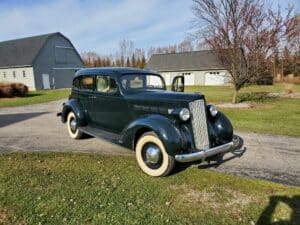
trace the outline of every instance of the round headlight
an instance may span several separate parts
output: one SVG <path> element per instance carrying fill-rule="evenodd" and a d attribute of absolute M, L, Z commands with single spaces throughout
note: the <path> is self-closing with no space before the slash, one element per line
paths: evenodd
<path fill-rule="evenodd" d="M 186 121 L 190 118 L 190 113 L 188 109 L 186 108 L 182 108 L 179 113 L 179 116 L 181 120 Z"/>
<path fill-rule="evenodd" d="M 217 115 L 218 111 L 216 106 L 214 105 L 210 105 L 209 110 L 211 115 L 214 117 Z"/>

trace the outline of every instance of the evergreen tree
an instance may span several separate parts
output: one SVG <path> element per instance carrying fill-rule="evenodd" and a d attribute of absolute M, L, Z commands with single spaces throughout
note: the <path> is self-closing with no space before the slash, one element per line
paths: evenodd
<path fill-rule="evenodd" d="M 126 62 L 126 67 L 130 67 L 131 65 L 130 66 L 130 61 L 129 57 L 127 57 Z"/>
<path fill-rule="evenodd" d="M 136 67 L 136 61 L 135 54 L 132 54 L 131 61 L 131 63 L 132 67 Z"/>

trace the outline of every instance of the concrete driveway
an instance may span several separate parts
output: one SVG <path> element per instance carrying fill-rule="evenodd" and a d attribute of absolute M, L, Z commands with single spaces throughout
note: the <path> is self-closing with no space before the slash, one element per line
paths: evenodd
<path fill-rule="evenodd" d="M 83 152 L 107 154 L 120 155 L 133 155 L 131 151 L 114 144 L 106 140 L 101 140 L 93 138 L 89 138 L 81 140 L 73 140 L 69 137 L 65 126 L 55 114 L 61 110 L 62 100 L 52 102 L 28 106 L 9 108 L 0 108 L 0 152 L 29 151 L 62 151 Z M 197 165 L 201 169 L 206 168 L 235 175 L 259 178 L 287 184 L 300 186 L 300 138 L 257 134 L 244 132 L 236 132 L 243 140 L 244 144 L 242 148 L 232 153 L 228 153 L 224 158 L 222 163 L 211 162 L 210 164 L 204 163 Z"/>

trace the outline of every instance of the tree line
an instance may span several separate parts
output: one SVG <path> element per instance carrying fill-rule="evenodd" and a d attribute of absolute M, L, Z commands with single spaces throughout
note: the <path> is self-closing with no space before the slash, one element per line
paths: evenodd
<path fill-rule="evenodd" d="M 171 44 L 167 46 L 159 46 L 155 47 L 151 46 L 147 51 L 141 48 L 134 48 L 134 42 L 130 40 L 123 40 L 119 42 L 119 50 L 115 54 L 105 55 L 97 53 L 93 51 L 85 52 L 81 54 L 81 56 L 84 62 L 85 66 L 90 67 L 108 67 L 112 66 L 121 67 L 128 67 L 145 68 L 146 62 L 151 56 L 153 54 L 175 53 L 180 52 L 192 51 L 196 49 L 191 38 L 186 38 L 178 44 Z"/>

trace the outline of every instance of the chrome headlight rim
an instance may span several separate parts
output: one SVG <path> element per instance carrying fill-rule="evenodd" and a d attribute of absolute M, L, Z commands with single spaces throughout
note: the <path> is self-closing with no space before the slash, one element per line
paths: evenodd
<path fill-rule="evenodd" d="M 183 121 L 188 121 L 190 118 L 190 113 L 189 109 L 185 108 L 181 108 L 179 112 L 179 118 Z"/>
<path fill-rule="evenodd" d="M 215 117 L 218 113 L 218 110 L 216 106 L 214 105 L 209 105 L 209 109 L 211 116 Z"/>

